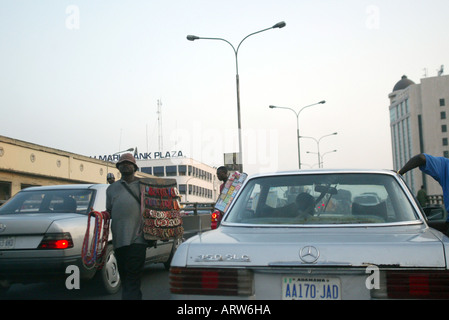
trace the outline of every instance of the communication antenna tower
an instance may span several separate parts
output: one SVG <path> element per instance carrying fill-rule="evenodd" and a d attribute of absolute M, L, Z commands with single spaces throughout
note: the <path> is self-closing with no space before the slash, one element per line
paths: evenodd
<path fill-rule="evenodd" d="M 163 144 L 162 125 L 162 110 L 161 112 L 162 103 L 160 99 L 158 99 L 157 101 L 157 105 L 158 123 L 158 141 L 159 151 L 162 152 L 163 148 Z"/>
<path fill-rule="evenodd" d="M 440 70 L 438 70 L 438 76 L 441 76 L 443 74 L 444 70 L 444 65 L 441 65 Z"/>

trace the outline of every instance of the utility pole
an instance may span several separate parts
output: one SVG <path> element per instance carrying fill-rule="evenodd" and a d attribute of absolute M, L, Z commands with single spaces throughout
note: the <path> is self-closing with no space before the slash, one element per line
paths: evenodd
<path fill-rule="evenodd" d="M 158 142 L 159 152 L 162 152 L 163 150 L 163 143 L 162 124 L 162 110 L 161 112 L 162 103 L 160 99 L 158 99 L 157 101 L 157 105 L 158 123 Z"/>

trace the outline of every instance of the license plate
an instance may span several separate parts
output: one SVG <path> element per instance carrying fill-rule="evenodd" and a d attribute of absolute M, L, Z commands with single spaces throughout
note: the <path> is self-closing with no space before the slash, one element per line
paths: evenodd
<path fill-rule="evenodd" d="M 15 244 L 15 237 L 0 237 L 0 250 L 5 249 L 13 249 Z"/>
<path fill-rule="evenodd" d="M 316 277 L 283 277 L 282 282 L 282 300 L 341 300 L 341 288 L 340 279 L 336 278 Z"/>

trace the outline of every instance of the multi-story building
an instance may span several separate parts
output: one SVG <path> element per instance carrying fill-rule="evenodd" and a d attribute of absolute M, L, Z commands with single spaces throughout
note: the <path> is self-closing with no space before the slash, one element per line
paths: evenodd
<path fill-rule="evenodd" d="M 68 184 L 95 183 L 107 183 L 106 178 L 108 173 L 113 173 L 118 181 L 120 178 L 120 173 L 113 162 L 100 160 L 77 154 L 19 140 L 3 136 L 0 136 L 0 205 L 21 190 L 27 187 L 34 186 Z M 147 178 L 152 176 L 139 171 L 136 175 L 140 178 Z"/>
<path fill-rule="evenodd" d="M 437 156 L 443 156 L 449 158 L 449 76 L 439 76 L 435 77 L 423 78 L 420 83 L 416 84 L 405 76 L 397 82 L 389 96 L 390 102 L 390 122 L 394 169 L 398 170 L 412 157 L 420 153 L 426 153 Z M 411 189 L 416 194 L 423 184 L 428 194 L 433 195 L 442 194 L 441 188 L 437 182 L 429 176 L 425 175 L 419 170 L 411 170 L 403 176 Z"/>
<path fill-rule="evenodd" d="M 84 156 L 7 137 L 0 135 L 0 205 L 22 189 L 31 186 L 90 183 L 106 183 L 106 177 L 108 173 L 114 173 L 116 180 L 120 179 L 120 173 L 115 166 L 115 162 L 119 159 L 118 155 L 107 155 L 96 158 Z M 178 188 L 182 196 L 181 202 L 215 203 L 219 195 L 219 187 L 221 183 L 217 178 L 215 168 L 190 158 L 184 157 L 181 152 L 168 153 L 164 154 L 158 152 L 153 154 L 134 154 L 140 171 L 136 173 L 137 177 L 142 178 L 158 177 L 173 178 L 177 180 Z"/>
<path fill-rule="evenodd" d="M 171 178 L 176 179 L 178 185 L 178 189 L 182 197 L 182 202 L 214 203 L 217 199 L 219 195 L 219 185 L 222 183 L 217 179 L 216 172 L 216 168 L 210 166 L 190 158 L 182 157 L 151 159 L 144 159 L 138 156 L 136 160 L 141 172 L 153 175 L 157 177 Z"/>

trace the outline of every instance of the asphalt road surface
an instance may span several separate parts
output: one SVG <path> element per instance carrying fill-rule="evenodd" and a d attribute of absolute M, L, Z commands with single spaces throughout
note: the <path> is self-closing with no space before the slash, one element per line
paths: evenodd
<path fill-rule="evenodd" d="M 66 289 L 64 282 L 58 283 L 39 283 L 23 285 L 24 284 L 13 284 L 9 290 L 1 296 L 0 300 L 121 300 L 121 291 L 113 295 L 107 295 L 102 293 L 90 283 L 81 282 L 80 289 L 74 289 L 70 290 Z M 171 297 L 169 289 L 169 273 L 164 268 L 163 264 L 153 264 L 146 267 L 142 281 L 143 300 L 167 300 Z"/>

